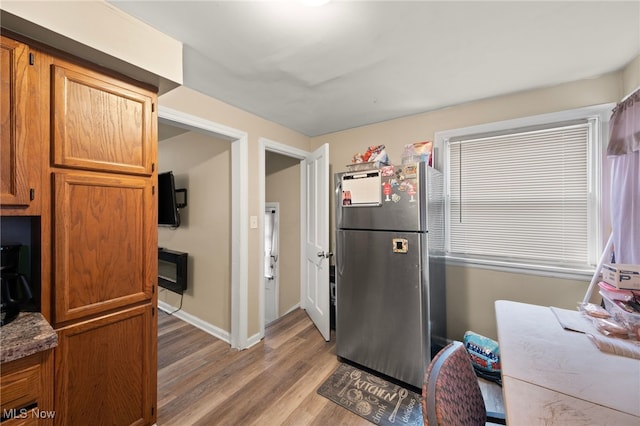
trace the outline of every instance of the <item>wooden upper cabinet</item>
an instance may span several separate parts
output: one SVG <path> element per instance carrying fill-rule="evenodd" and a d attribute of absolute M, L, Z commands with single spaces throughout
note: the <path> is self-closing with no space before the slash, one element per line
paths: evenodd
<path fill-rule="evenodd" d="M 154 270 L 158 265 L 153 261 L 157 258 L 156 197 L 153 193 L 151 178 L 78 171 L 54 173 L 54 285 L 54 324 L 75 320 L 141 302 L 151 300 L 156 279 Z"/>
<path fill-rule="evenodd" d="M 31 191 L 28 166 L 29 155 L 28 146 L 28 123 L 29 119 L 37 120 L 38 118 L 29 116 L 29 77 L 29 49 L 26 45 L 2 36 L 0 44 L 1 57 L 0 74 L 1 85 L 0 92 L 0 113 L 1 117 L 0 126 L 1 149 L 0 156 L 0 203 L 4 206 L 29 206 L 31 199 L 30 195 Z M 37 166 L 39 171 L 40 162 Z"/>
<path fill-rule="evenodd" d="M 155 146 L 157 127 L 157 117 L 153 107 L 156 97 L 154 93 L 73 64 L 56 59 L 53 63 L 51 75 L 52 81 L 52 160 L 54 166 L 91 170 L 115 172 L 151 176 L 154 168 Z"/>

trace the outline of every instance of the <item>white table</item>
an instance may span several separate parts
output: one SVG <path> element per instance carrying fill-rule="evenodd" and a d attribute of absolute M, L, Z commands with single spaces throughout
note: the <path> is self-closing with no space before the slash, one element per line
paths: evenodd
<path fill-rule="evenodd" d="M 502 366 L 504 400 L 507 422 L 511 425 L 640 425 L 640 360 L 600 352 L 585 334 L 563 329 L 549 307 L 506 301 L 496 301 L 495 305 Z M 580 314 L 576 311 L 563 310 L 564 314 L 578 318 Z"/>

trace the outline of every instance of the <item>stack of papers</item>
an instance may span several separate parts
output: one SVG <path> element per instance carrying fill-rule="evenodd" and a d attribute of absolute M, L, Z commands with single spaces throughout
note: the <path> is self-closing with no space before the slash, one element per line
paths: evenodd
<path fill-rule="evenodd" d="M 550 307 L 551 310 L 555 315 L 559 323 L 565 329 L 582 333 L 585 333 L 600 351 L 626 357 L 640 360 L 640 342 L 633 340 L 624 340 L 619 338 L 609 337 L 602 335 L 587 318 L 580 314 L 576 315 L 576 312 L 558 308 Z"/>
<path fill-rule="evenodd" d="M 592 334 L 587 334 L 591 341 L 597 346 L 600 351 L 613 354 L 640 360 L 640 342 L 629 340 L 625 340 Z"/>

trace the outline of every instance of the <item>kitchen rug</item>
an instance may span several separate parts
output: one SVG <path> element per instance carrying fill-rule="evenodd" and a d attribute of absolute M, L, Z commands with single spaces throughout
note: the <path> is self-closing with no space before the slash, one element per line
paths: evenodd
<path fill-rule="evenodd" d="M 402 425 L 422 426 L 423 422 L 421 407 L 421 395 L 345 363 L 341 363 L 328 379 L 321 385 L 317 392 L 330 400 L 375 424 L 387 426 Z"/>

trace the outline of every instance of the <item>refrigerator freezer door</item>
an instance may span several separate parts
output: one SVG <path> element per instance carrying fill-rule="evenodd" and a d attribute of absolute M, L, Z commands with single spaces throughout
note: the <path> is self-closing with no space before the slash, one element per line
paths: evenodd
<path fill-rule="evenodd" d="M 425 367 L 430 359 L 430 351 L 426 348 L 430 339 L 426 310 L 429 305 L 424 298 L 428 298 L 428 286 L 426 280 L 428 274 L 424 250 L 428 238 L 426 233 L 390 232 L 381 231 L 373 232 L 354 230 L 339 230 L 337 234 L 336 285 L 337 289 L 336 308 L 336 351 L 338 356 L 354 362 L 417 387 L 421 386 Z"/>
<path fill-rule="evenodd" d="M 436 172 L 431 168 L 427 167 L 422 163 L 384 167 L 378 170 L 366 172 L 349 172 L 336 174 L 336 227 L 343 229 L 392 230 L 401 231 L 427 231 L 427 186 L 428 182 L 427 175 Z"/>

